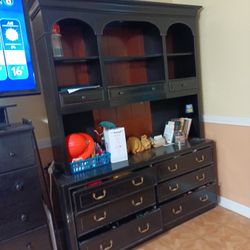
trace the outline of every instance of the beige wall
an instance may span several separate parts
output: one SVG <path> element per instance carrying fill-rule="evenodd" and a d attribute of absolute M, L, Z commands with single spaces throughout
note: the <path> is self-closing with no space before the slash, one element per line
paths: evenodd
<path fill-rule="evenodd" d="M 200 13 L 199 27 L 200 35 L 200 52 L 203 105 L 204 114 L 208 117 L 217 116 L 225 124 L 228 117 L 235 118 L 236 123 L 240 118 L 250 119 L 250 100 L 249 96 L 250 90 L 250 76 L 249 72 L 250 60 L 250 17 L 249 13 L 250 5 L 250 1 L 246 0 L 241 0 L 237 2 L 230 0 L 158 0 L 158 2 L 171 2 L 176 3 L 202 5 L 203 7 Z M 206 136 L 215 140 L 217 145 L 218 167 L 218 172 L 221 195 L 229 199 L 250 207 L 249 181 L 250 173 L 250 161 L 249 157 L 250 143 L 250 122 L 245 127 L 230 125 L 222 125 L 214 123 L 206 123 L 205 128 Z M 18 108 L 11 111 L 11 121 L 17 121 L 24 117 L 32 119 L 36 129 L 37 139 L 49 138 L 49 134 L 47 124 L 43 121 L 46 116 L 42 95 L 32 96 L 4 99 L 0 99 L 0 105 L 14 103 L 18 103 Z"/>

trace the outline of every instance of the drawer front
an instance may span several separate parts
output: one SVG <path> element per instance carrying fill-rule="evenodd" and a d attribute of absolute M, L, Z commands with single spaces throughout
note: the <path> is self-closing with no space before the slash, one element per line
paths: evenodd
<path fill-rule="evenodd" d="M 31 250 L 29 249 L 36 250 L 52 250 L 49 237 L 49 232 L 46 226 L 44 226 L 17 236 L 6 241 L 1 242 L 0 245 L 0 249 L 3 250 Z"/>
<path fill-rule="evenodd" d="M 122 225 L 116 228 L 98 236 L 86 241 L 80 243 L 80 250 L 98 249 L 102 250 L 106 250 L 110 249 L 115 250 L 127 249 L 140 242 L 141 241 L 146 239 L 162 231 L 162 222 L 161 213 L 158 209 L 140 218 L 134 220 L 128 223 Z"/>
<path fill-rule="evenodd" d="M 85 212 L 76 216 L 76 224 L 78 235 L 81 235 L 108 224 L 113 222 L 121 218 L 129 215 L 146 208 L 156 204 L 154 188 L 152 187 L 150 188 L 132 195 L 126 196 L 121 199 L 112 202 L 104 206 L 92 209 L 88 212 Z"/>
<path fill-rule="evenodd" d="M 93 90 L 85 91 L 80 91 L 75 93 L 69 94 L 60 94 L 60 99 L 62 107 L 63 106 L 72 104 L 93 103 L 91 102 L 103 101 L 104 99 L 104 93 L 102 89 L 97 89 Z"/>
<path fill-rule="evenodd" d="M 7 217 L 12 215 L 8 213 L 8 207 L 16 206 L 18 204 L 22 204 L 24 200 L 26 203 L 30 203 L 31 207 L 33 204 L 33 199 L 35 199 L 41 195 L 40 186 L 38 180 L 39 180 L 37 167 L 30 167 L 32 168 L 27 168 L 0 175 L 0 209 Z"/>
<path fill-rule="evenodd" d="M 10 205 L 1 210 L 0 217 L 0 240 L 6 239 L 13 236 L 31 229 L 44 224 L 46 220 L 40 195 L 35 197 L 31 197 L 29 201 L 18 202 L 14 202 Z M 26 200 L 29 199 L 27 196 Z"/>
<path fill-rule="evenodd" d="M 157 193 L 158 201 L 161 202 L 172 198 L 178 195 L 182 194 L 200 186 L 202 186 L 206 184 L 215 180 L 214 166 L 209 166 L 183 176 L 172 179 L 168 181 L 162 183 L 157 186 Z"/>
<path fill-rule="evenodd" d="M 73 199 L 76 211 L 81 211 L 96 205 L 112 200 L 112 199 L 132 192 L 136 192 L 143 189 L 151 186 L 156 183 L 156 175 L 154 169 L 148 167 L 148 169 L 131 174 L 129 174 L 129 177 L 124 177 L 124 180 L 115 179 L 114 177 L 114 181 L 106 185 L 102 185 L 90 190 L 82 189 L 73 192 Z"/>
<path fill-rule="evenodd" d="M 207 187 L 192 193 L 188 195 L 174 201 L 166 204 L 162 206 L 161 207 L 163 218 L 163 222 L 165 226 L 169 226 L 174 223 L 177 223 L 186 217 L 191 214 L 193 214 L 198 211 L 198 210 L 217 202 L 217 197 L 215 187 L 215 185 L 211 185 Z"/>
<path fill-rule="evenodd" d="M 186 155 L 175 158 L 177 159 L 172 159 L 164 161 L 154 164 L 155 167 L 157 167 L 157 171 L 158 181 L 162 181 L 167 180 L 180 175 L 196 169 L 210 164 L 213 162 L 213 157 L 212 148 L 206 148 L 206 149 L 195 151 Z"/>
<path fill-rule="evenodd" d="M 187 90 L 193 89 L 197 89 L 197 82 L 196 78 L 192 78 L 190 79 L 185 79 L 173 80 L 169 81 L 169 89 L 171 92 Z"/>
<path fill-rule="evenodd" d="M 35 151 L 35 146 L 32 133 L 31 131 L 24 131 L 26 132 L 18 133 L 14 133 L 10 135 L 6 136 L 1 136 L 0 141 L 0 173 L 28 166 L 34 165 L 36 160 Z"/>

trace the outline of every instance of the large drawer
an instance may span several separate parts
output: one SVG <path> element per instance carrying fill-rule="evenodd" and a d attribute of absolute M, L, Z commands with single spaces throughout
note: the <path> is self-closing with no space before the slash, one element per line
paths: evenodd
<path fill-rule="evenodd" d="M 167 160 L 154 164 L 154 167 L 157 167 L 157 171 L 158 181 L 164 181 L 188 172 L 205 166 L 211 164 L 213 161 L 213 154 L 212 149 L 211 147 L 203 149 L 194 151 L 185 155 L 177 157 L 177 158 Z"/>
<path fill-rule="evenodd" d="M 157 197 L 159 202 L 161 202 L 172 198 L 176 196 L 184 193 L 203 185 L 213 181 L 215 181 L 215 179 L 214 166 L 212 165 L 190 173 L 164 182 L 158 185 L 157 188 Z"/>
<path fill-rule="evenodd" d="M 0 173 L 29 166 L 34 165 L 36 160 L 35 151 L 35 146 L 33 138 L 33 135 L 31 130 L 27 131 L 26 131 L 19 133 L 15 133 L 1 136 L 0 141 Z"/>
<path fill-rule="evenodd" d="M 39 179 L 37 166 L 35 167 L 27 168 L 15 171 L 10 172 L 0 175 L 0 210 L 5 211 L 4 213 L 8 212 L 7 208 L 12 206 L 16 207 L 18 204 L 22 204 L 24 200 L 28 204 L 29 202 L 31 207 L 34 203 L 33 199 L 35 199 L 41 195 L 40 186 L 38 181 Z"/>
<path fill-rule="evenodd" d="M 49 234 L 47 227 L 48 226 L 43 226 L 28 232 L 21 234 L 16 237 L 7 240 L 0 243 L 0 249 L 3 250 L 31 250 L 29 249 L 36 250 L 51 250 L 52 248 L 50 243 Z"/>
<path fill-rule="evenodd" d="M 31 229 L 36 227 L 42 225 L 46 220 L 40 195 L 32 197 L 27 196 L 23 202 L 19 201 L 15 202 L 15 201 L 2 209 L 0 215 L 0 240 L 6 239 L 13 236 Z"/>
<path fill-rule="evenodd" d="M 121 218 L 125 217 L 141 210 L 152 206 L 156 204 L 154 187 L 144 190 L 111 202 L 106 205 L 96 208 L 92 209 L 88 212 L 84 212 L 77 215 L 75 219 L 76 223 L 77 232 L 79 236 L 83 234 L 113 222 Z"/>
<path fill-rule="evenodd" d="M 126 224 L 124 224 L 116 228 L 105 233 L 87 240 L 80 243 L 80 250 L 91 250 L 89 249 L 108 250 L 108 249 L 117 250 L 130 249 L 134 245 L 162 231 L 162 222 L 161 213 L 158 209 Z"/>
<path fill-rule="evenodd" d="M 190 217 L 192 215 L 198 214 L 199 210 L 201 210 L 216 204 L 217 200 L 216 190 L 215 189 L 215 185 L 211 185 L 209 186 L 201 189 L 197 191 L 171 202 L 165 204 L 160 207 L 162 211 L 163 219 L 163 223 L 165 227 L 166 228 L 170 228 L 174 225 L 176 225 L 182 222 L 186 219 Z"/>
<path fill-rule="evenodd" d="M 80 211 L 88 209 L 88 208 L 111 200 L 124 194 L 136 192 L 145 188 L 151 186 L 156 183 L 156 175 L 154 169 L 148 167 L 147 169 L 137 172 L 130 174 L 126 177 L 119 179 L 115 179 L 109 183 L 98 186 L 99 187 L 89 189 L 83 188 L 73 192 L 73 199 L 75 211 Z"/>

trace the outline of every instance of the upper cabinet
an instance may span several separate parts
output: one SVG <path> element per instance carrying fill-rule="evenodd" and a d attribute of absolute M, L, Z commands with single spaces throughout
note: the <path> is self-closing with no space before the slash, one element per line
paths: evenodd
<path fill-rule="evenodd" d="M 148 22 L 122 21 L 113 21 L 105 26 L 102 37 L 102 52 L 104 65 L 104 69 L 106 76 L 106 85 L 109 89 L 111 104 L 121 103 L 125 103 L 133 101 L 139 101 L 152 100 L 165 97 L 164 92 L 165 77 L 164 66 L 164 60 L 162 42 L 162 38 L 160 34 L 160 30 L 154 25 Z"/>
<path fill-rule="evenodd" d="M 183 23 L 175 23 L 169 26 L 165 40 L 166 44 L 167 68 L 168 77 L 169 81 L 169 89 L 173 96 L 181 96 L 197 92 L 196 64 L 195 55 L 194 37 L 193 32 L 189 26 Z"/>

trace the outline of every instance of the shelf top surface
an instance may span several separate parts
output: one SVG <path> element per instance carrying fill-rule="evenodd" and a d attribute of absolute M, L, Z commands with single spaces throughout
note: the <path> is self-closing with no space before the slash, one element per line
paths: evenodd
<path fill-rule="evenodd" d="M 211 145 L 212 141 L 210 140 L 199 138 L 194 138 L 187 142 L 183 145 L 171 144 L 169 145 L 151 149 L 134 155 L 130 155 L 128 161 L 114 163 L 101 167 L 81 173 L 76 174 L 72 175 L 60 174 L 55 174 L 55 178 L 58 186 L 63 187 L 68 187 L 86 183 L 98 180 L 103 179 L 110 176 L 122 171 L 133 171 L 170 158 L 174 157 L 175 154 L 185 154 L 194 150 L 205 147 Z"/>

